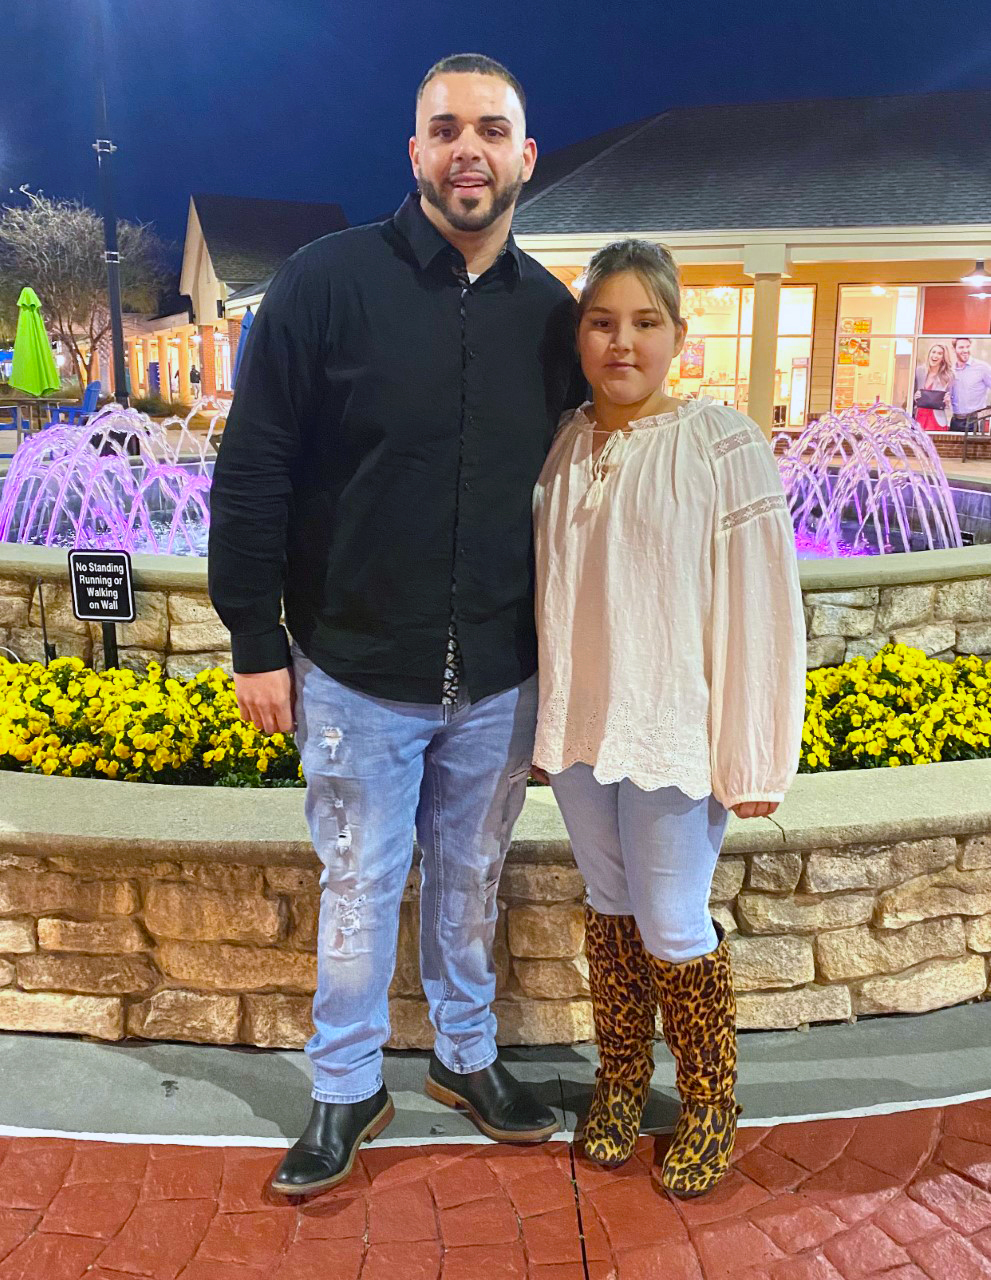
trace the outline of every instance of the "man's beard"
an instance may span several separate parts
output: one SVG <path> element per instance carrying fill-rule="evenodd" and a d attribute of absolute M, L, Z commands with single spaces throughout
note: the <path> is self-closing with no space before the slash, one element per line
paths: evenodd
<path fill-rule="evenodd" d="M 455 208 L 452 197 L 446 199 L 441 189 L 422 176 L 418 177 L 418 187 L 424 198 L 444 215 L 449 224 L 457 230 L 465 232 L 474 232 L 486 229 L 515 204 L 524 183 L 521 167 L 518 177 L 504 186 L 493 190 L 491 205 L 486 213 L 478 209 L 463 211 Z"/>

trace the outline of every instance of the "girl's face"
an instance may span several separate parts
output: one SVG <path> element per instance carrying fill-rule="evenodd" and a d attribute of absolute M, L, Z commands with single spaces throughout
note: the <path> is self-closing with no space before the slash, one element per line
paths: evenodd
<path fill-rule="evenodd" d="M 635 272 L 627 271 L 607 277 L 582 315 L 578 335 L 579 353 L 584 374 L 593 389 L 614 403 L 626 405 L 643 402 L 661 389 L 673 359 L 682 349 L 686 331 L 684 323 L 675 325 L 667 311 L 653 295 Z"/>
<path fill-rule="evenodd" d="M 931 348 L 929 355 L 929 363 L 930 367 L 936 367 L 940 365 L 945 358 L 945 353 L 943 347 L 936 345 Z"/>

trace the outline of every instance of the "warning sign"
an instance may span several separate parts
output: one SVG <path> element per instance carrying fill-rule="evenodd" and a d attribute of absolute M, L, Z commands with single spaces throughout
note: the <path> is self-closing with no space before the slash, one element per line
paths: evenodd
<path fill-rule="evenodd" d="M 68 556 L 74 615 L 79 620 L 99 622 L 133 622 L 136 617 L 130 557 L 128 552 L 72 550 Z"/>

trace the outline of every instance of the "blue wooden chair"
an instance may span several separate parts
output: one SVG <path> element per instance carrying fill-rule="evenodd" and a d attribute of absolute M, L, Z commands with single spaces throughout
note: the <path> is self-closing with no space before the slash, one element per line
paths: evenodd
<path fill-rule="evenodd" d="M 0 406 L 0 433 L 15 432 L 14 450 L 10 452 L 0 452 L 0 459 L 12 459 L 17 447 L 21 443 L 23 431 L 19 409 L 16 405 Z"/>
<path fill-rule="evenodd" d="M 77 406 L 53 406 L 51 413 L 51 419 L 48 425 L 82 425 L 95 412 L 102 387 L 101 381 L 97 380 L 89 383 L 86 388 L 81 403 Z"/>

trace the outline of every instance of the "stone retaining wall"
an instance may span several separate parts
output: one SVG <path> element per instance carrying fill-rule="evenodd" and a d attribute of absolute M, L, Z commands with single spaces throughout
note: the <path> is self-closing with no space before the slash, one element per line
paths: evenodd
<path fill-rule="evenodd" d="M 983 576 L 885 586 L 870 585 L 831 589 L 807 587 L 803 590 L 808 637 L 807 660 L 809 668 L 838 664 L 857 655 L 872 657 L 886 642 L 902 642 L 941 658 L 973 653 L 991 658 L 991 574 Z M 181 680 L 209 666 L 231 670 L 229 635 L 215 613 L 204 590 L 136 590 L 137 621 L 117 627 L 120 665 L 142 671 L 153 659 Z M 0 577 L 0 645 L 23 660 L 43 660 L 43 647 L 38 583 L 26 577 Z M 74 620 L 68 585 L 49 581 L 42 586 L 48 636 L 60 656 L 73 655 L 102 668 L 101 626 Z"/>
<path fill-rule="evenodd" d="M 127 1037 L 299 1048 L 311 1034 L 310 997 L 316 981 L 317 865 L 246 865 L 136 858 L 132 844 L 126 856 L 112 843 L 101 854 L 0 855 L 0 1027 L 24 1031 L 65 1032 L 113 1040 Z M 731 936 L 741 1028 L 794 1028 L 813 1022 L 849 1020 L 861 1014 L 914 1013 L 986 997 L 991 959 L 991 835 L 981 834 L 865 845 L 729 854 L 720 858 L 713 888 L 712 911 Z M 593 1038 L 583 945 L 582 882 L 571 861 L 528 860 L 514 849 L 502 880 L 497 948 L 499 1037 L 502 1044 L 569 1043 Z M 418 981 L 416 877 L 412 875 L 402 904 L 398 961 L 391 1000 L 393 1047 L 429 1048 L 433 1038 Z"/>

